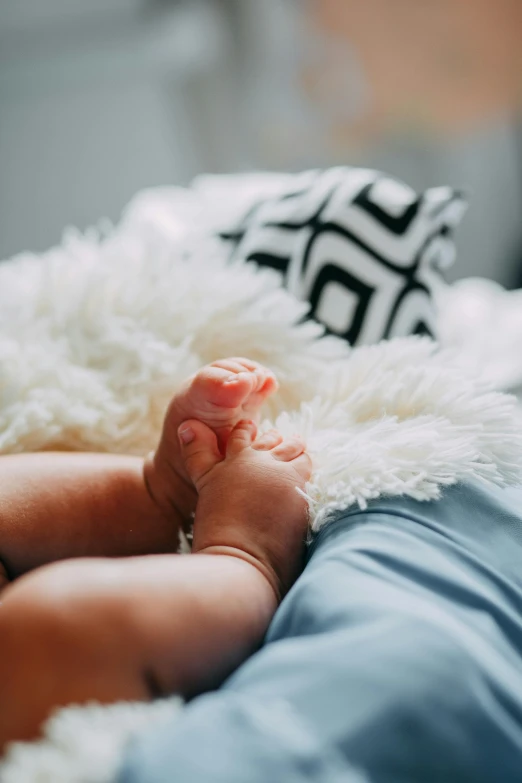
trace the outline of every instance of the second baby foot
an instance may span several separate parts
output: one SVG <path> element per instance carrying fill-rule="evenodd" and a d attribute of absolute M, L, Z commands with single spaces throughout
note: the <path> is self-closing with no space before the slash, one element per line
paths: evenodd
<path fill-rule="evenodd" d="M 234 357 L 216 361 L 204 367 L 189 379 L 173 398 L 166 413 L 161 438 L 155 453 L 148 458 L 145 464 L 145 476 L 149 489 L 155 500 L 167 511 L 174 508 L 186 522 L 195 508 L 197 495 L 182 458 L 178 436 L 178 429 L 183 420 L 196 419 L 215 431 L 221 453 L 225 453 L 228 436 L 239 421 L 246 419 L 257 421 L 262 403 L 278 388 L 277 380 L 272 372 L 257 362 L 241 357 Z"/>
<path fill-rule="evenodd" d="M 240 421 L 230 434 L 225 455 L 220 453 L 214 432 L 199 421 L 187 421 L 180 426 L 179 435 L 186 464 L 199 494 L 194 525 L 193 553 L 219 554 L 237 557 L 248 562 L 264 574 L 278 599 L 286 593 L 302 568 L 308 522 L 308 505 L 303 493 L 311 474 L 311 462 L 300 436 L 285 437 L 274 429 L 256 438 L 256 425 L 251 421 Z"/>

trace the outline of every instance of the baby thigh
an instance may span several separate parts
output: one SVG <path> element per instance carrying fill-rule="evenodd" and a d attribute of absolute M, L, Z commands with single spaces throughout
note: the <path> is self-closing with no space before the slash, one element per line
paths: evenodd
<path fill-rule="evenodd" d="M 219 685 L 258 645 L 271 617 L 265 593 L 273 603 L 272 589 L 257 569 L 237 558 L 207 555 L 154 555 L 134 558 L 69 560 L 40 568 L 15 581 L 3 592 L 0 607 L 0 749 L 7 740 L 33 738 L 50 711 L 56 707 L 93 700 L 104 703 L 122 700 L 145 700 L 172 693 L 188 696 Z"/>
<path fill-rule="evenodd" d="M 140 605 L 125 591 L 119 561 L 88 559 L 66 561 L 38 569 L 12 583 L 3 591 L 0 606 L 0 691 L 2 695 L 0 707 L 0 749 L 7 740 L 33 738 L 38 732 L 39 726 L 53 708 L 71 703 L 81 703 L 92 699 L 103 703 L 124 699 L 150 699 L 150 690 L 142 664 L 143 651 L 137 643 L 139 624 L 135 615 Z"/>

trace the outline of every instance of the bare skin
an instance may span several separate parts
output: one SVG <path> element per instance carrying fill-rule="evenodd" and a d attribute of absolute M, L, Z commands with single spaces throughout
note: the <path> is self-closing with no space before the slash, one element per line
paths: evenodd
<path fill-rule="evenodd" d="M 34 570 L 6 587 L 0 601 L 0 749 L 10 740 L 34 738 L 50 710 L 60 705 L 96 700 L 105 703 L 121 699 L 143 699 L 174 692 L 190 696 L 217 685 L 259 645 L 279 600 L 300 571 L 307 520 L 306 503 L 295 487 L 303 488 L 310 474 L 310 462 L 300 438 L 285 439 L 273 430 L 255 441 L 256 427 L 251 420 L 229 423 L 246 411 L 252 412 L 268 389 L 260 379 L 244 382 L 241 403 L 228 405 L 230 419 L 222 418 L 213 431 L 199 420 L 180 421 L 186 409 L 173 403 L 167 414 L 160 447 L 168 457 L 168 470 L 158 457 L 149 461 L 147 487 L 142 479 L 144 497 L 166 519 L 179 523 L 183 518 L 166 475 L 170 469 L 199 495 L 195 521 L 194 552 L 191 556 L 163 555 L 119 559 L 89 558 L 58 563 Z M 92 547 L 99 529 L 92 521 L 92 505 L 88 506 L 84 543 Z M 207 376 L 207 367 L 194 385 L 221 392 L 222 380 Z M 85 474 L 75 482 L 69 477 L 71 497 L 76 502 Z M 63 526 L 71 520 L 62 476 Z M 52 530 L 61 546 L 60 557 L 70 557 L 59 535 L 59 525 L 53 520 Z M 103 544 L 114 554 L 116 536 L 108 537 L 100 533 Z M 11 541 L 12 563 L 23 558 L 23 551 Z M 77 533 L 82 531 L 80 507 L 74 513 Z M 128 511 L 121 483 L 115 481 L 124 510 Z M 97 468 L 91 483 L 91 495 L 103 471 Z M 40 538 L 47 558 L 51 559 L 53 549 Z M 33 509 L 30 501 L 20 515 L 20 519 Z M 114 522 L 114 506 L 106 519 L 108 525 Z M 0 522 L 9 531 L 9 513 Z M 38 496 L 36 478 L 30 499 Z M 80 549 L 64 534 L 69 548 Z M 16 503 L 11 494 L 11 514 Z M 45 517 L 39 514 L 36 529 Z M 131 498 L 136 506 L 139 493 Z"/>
<path fill-rule="evenodd" d="M 213 362 L 187 381 L 184 387 L 174 397 L 167 412 L 160 441 L 154 454 L 145 461 L 144 472 L 150 493 L 160 507 L 169 515 L 176 512 L 182 524 L 186 523 L 196 507 L 196 489 L 188 474 L 180 452 L 178 437 L 178 428 L 184 420 L 197 419 L 216 433 L 219 450 L 223 453 L 230 432 L 239 421 L 249 419 L 258 420 L 259 410 L 265 399 L 277 389 L 277 379 L 268 369 L 257 363 L 240 356 Z"/>
<path fill-rule="evenodd" d="M 144 461 L 140 458 L 126 455 L 53 453 L 0 456 L 0 590 L 3 570 L 11 580 L 41 565 L 72 557 L 113 557 L 176 552 L 178 547 L 179 527 L 187 524 L 196 507 L 197 493 L 184 468 L 177 431 L 183 419 L 196 418 L 216 431 L 222 447 L 233 427 L 243 418 L 257 420 L 261 404 L 277 387 L 276 379 L 269 370 L 250 360 L 233 358 L 219 361 L 205 367 L 189 380 L 173 399 L 166 416 L 163 431 L 156 453 Z"/>

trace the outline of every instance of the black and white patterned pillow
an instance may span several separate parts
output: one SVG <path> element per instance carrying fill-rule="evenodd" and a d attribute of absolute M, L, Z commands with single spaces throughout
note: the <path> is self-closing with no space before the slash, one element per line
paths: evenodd
<path fill-rule="evenodd" d="M 340 167 L 322 171 L 311 171 L 285 179 L 285 191 L 271 197 L 261 196 L 240 219 L 220 232 L 221 238 L 230 245 L 231 254 L 282 271 L 287 288 L 298 298 L 311 301 L 311 316 L 324 324 L 329 332 L 343 337 L 352 344 L 368 344 L 387 338 L 412 334 L 434 334 L 434 310 L 430 294 L 442 271 L 454 261 L 455 251 L 451 234 L 467 207 L 462 194 L 448 187 L 431 188 L 419 195 L 403 183 L 374 170 Z"/>

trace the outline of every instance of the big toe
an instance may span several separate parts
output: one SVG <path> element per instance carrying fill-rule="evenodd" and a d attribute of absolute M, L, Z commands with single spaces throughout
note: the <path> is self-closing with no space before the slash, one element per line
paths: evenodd
<path fill-rule="evenodd" d="M 248 406 L 253 409 L 259 407 L 265 399 L 277 389 L 278 385 L 275 376 L 269 369 L 258 363 L 241 357 L 236 357 L 217 361 L 203 369 L 194 379 L 193 388 L 196 393 L 215 405 L 226 408 L 234 408 Z"/>
<path fill-rule="evenodd" d="M 199 372 L 192 383 L 191 394 L 197 408 L 203 407 L 208 409 L 207 413 L 217 413 L 216 406 L 224 411 L 228 409 L 234 409 L 240 406 L 254 391 L 258 382 L 256 374 L 249 370 L 238 365 L 232 366 L 231 362 L 224 362 L 219 365 L 210 365 Z"/>
<path fill-rule="evenodd" d="M 178 428 L 181 456 L 184 462 L 186 471 L 197 489 L 204 476 L 222 459 L 219 449 L 216 435 L 208 426 L 197 420 L 185 420 Z"/>

